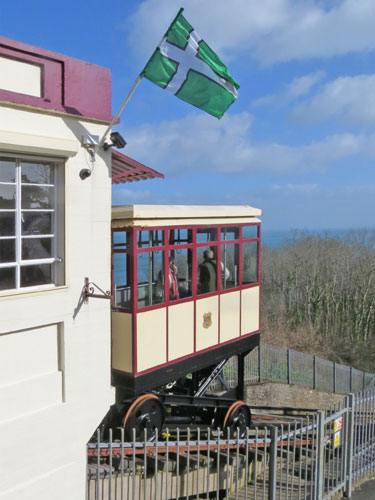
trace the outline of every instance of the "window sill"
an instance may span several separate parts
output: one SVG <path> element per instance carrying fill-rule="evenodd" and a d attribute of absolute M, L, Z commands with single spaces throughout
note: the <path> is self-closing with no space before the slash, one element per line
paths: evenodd
<path fill-rule="evenodd" d="M 0 301 L 4 299 L 9 299 L 28 296 L 35 296 L 48 293 L 49 292 L 58 292 L 64 291 L 68 289 L 68 285 L 55 286 L 51 286 L 39 287 L 30 287 L 30 289 L 9 290 L 0 292 Z"/>

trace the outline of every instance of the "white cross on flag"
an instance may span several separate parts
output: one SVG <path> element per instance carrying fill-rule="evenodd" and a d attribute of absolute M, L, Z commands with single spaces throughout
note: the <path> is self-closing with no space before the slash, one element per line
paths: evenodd
<path fill-rule="evenodd" d="M 238 96 L 239 85 L 233 78 L 224 64 L 206 43 L 199 36 L 182 14 L 183 9 L 181 9 L 142 72 L 141 76 L 146 78 L 183 100 L 194 105 L 218 118 L 222 117 L 225 112 Z"/>

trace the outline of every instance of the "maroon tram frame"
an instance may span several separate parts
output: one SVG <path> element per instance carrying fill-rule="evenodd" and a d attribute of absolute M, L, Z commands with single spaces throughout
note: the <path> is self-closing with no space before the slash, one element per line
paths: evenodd
<path fill-rule="evenodd" d="M 129 254 L 130 260 L 130 287 L 131 291 L 130 308 L 114 307 L 115 298 L 113 293 L 112 311 L 132 313 L 132 356 L 133 376 L 142 375 L 157 369 L 174 364 L 196 355 L 259 333 L 260 329 L 248 333 L 220 344 L 220 300 L 218 304 L 219 311 L 218 318 L 218 343 L 208 348 L 196 351 L 196 321 L 194 321 L 194 353 L 169 361 L 168 360 L 168 306 L 186 302 L 194 301 L 194 318 L 196 311 L 196 300 L 228 293 L 258 286 L 260 285 L 261 249 L 261 228 L 260 223 L 230 223 L 226 224 L 216 224 L 169 226 L 126 226 L 112 229 L 112 293 L 114 289 L 114 254 L 119 253 Z M 169 280 L 164 278 L 164 299 L 163 303 L 138 308 L 138 284 L 137 261 L 138 254 L 147 252 L 158 251 L 164 251 L 164 271 L 165 277 L 169 267 L 169 255 L 170 251 L 183 249 L 193 249 L 192 266 L 192 296 L 174 300 L 169 300 Z M 202 247 L 217 247 L 217 276 L 221 276 L 221 246 L 225 244 L 239 244 L 239 272 L 238 286 L 229 289 L 223 290 L 221 286 L 221 279 L 217 279 L 217 291 L 203 294 L 197 294 L 197 254 L 196 249 Z M 139 372 L 137 368 L 137 313 L 157 309 L 165 307 L 167 316 L 166 327 L 166 356 L 167 362 Z M 258 265 L 257 282 L 243 285 L 242 280 L 242 244 L 257 241 L 258 255 Z M 163 246 L 137 248 L 137 237 L 138 231 L 163 231 Z M 182 230 L 180 229 L 192 230 L 192 243 L 179 245 L 170 245 L 168 236 L 170 230 Z M 217 229 L 217 237 L 216 241 L 197 243 L 197 229 Z M 113 232 L 126 232 L 129 238 L 129 243 L 125 249 L 113 249 Z M 239 228 L 239 238 L 231 240 L 221 240 L 221 232 L 222 228 Z M 257 238 L 243 238 L 243 226 L 257 226 Z M 239 329 L 241 333 L 241 299 L 240 302 L 240 322 Z M 259 314 L 260 312 L 260 299 L 259 301 Z"/>

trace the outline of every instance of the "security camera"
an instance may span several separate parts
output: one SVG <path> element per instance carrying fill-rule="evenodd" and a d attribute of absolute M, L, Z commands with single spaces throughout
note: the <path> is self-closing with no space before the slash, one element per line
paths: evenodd
<path fill-rule="evenodd" d="M 92 172 L 91 170 L 87 168 L 84 168 L 80 170 L 79 175 L 82 180 L 84 180 L 91 176 Z"/>
<path fill-rule="evenodd" d="M 122 137 L 120 133 L 116 132 L 112 132 L 110 135 L 111 144 L 105 142 L 103 146 L 103 148 L 106 152 L 110 147 L 114 146 L 119 149 L 125 147 L 126 143 L 125 139 Z"/>

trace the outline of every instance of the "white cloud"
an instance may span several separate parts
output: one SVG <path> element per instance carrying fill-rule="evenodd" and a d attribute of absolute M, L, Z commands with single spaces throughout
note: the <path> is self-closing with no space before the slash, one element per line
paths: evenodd
<path fill-rule="evenodd" d="M 291 113 L 291 117 L 296 120 L 302 122 L 318 123 L 329 119 L 334 118 L 343 123 L 351 125 L 375 125 L 375 75 L 360 75 L 352 77 L 341 77 L 331 82 L 327 83 L 321 91 L 308 100 L 296 106 Z"/>
<path fill-rule="evenodd" d="M 113 188 L 113 205 L 122 204 L 143 203 L 152 202 L 153 194 L 151 190 L 145 190 L 135 191 L 131 188 L 118 185 Z"/>
<path fill-rule="evenodd" d="M 375 46 L 374 28 L 375 22 L 374 0 L 345 0 L 334 2 L 329 6 L 318 0 L 234 0 L 230 2 L 215 0 L 183 0 L 179 3 L 185 7 L 185 15 L 202 37 L 226 60 L 247 53 L 255 57 L 263 64 L 271 64 L 275 62 L 318 57 L 325 58 L 348 53 L 374 50 Z M 143 57 L 149 56 L 172 20 L 178 9 L 175 0 L 144 0 L 127 23 L 130 45 L 137 54 Z"/>
<path fill-rule="evenodd" d="M 325 71 L 319 71 L 295 78 L 290 83 L 286 84 L 280 92 L 274 94 L 270 94 L 253 101 L 253 105 L 257 106 L 270 105 L 284 105 L 297 98 L 309 93 L 312 88 L 323 79 L 325 75 Z"/>
<path fill-rule="evenodd" d="M 310 171 L 326 169 L 332 162 L 350 157 L 375 157 L 375 134 L 357 135 L 347 133 L 328 136 L 322 140 L 299 146 L 275 143 L 271 144 L 254 144 L 251 140 L 251 127 L 253 119 L 249 113 L 245 112 L 234 115 L 226 114 L 220 122 L 205 114 L 191 114 L 181 119 L 153 124 L 147 124 L 125 131 L 128 142 L 127 151 L 132 156 L 169 176 L 183 176 L 192 172 L 203 172 L 238 173 L 250 174 L 255 173 L 279 175 L 292 174 L 300 175 Z"/>

